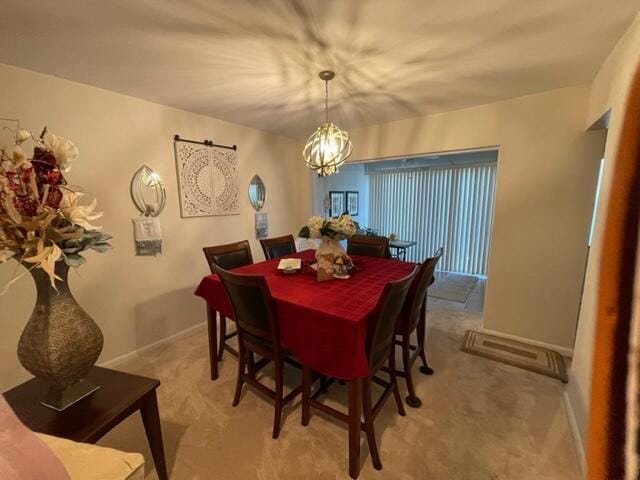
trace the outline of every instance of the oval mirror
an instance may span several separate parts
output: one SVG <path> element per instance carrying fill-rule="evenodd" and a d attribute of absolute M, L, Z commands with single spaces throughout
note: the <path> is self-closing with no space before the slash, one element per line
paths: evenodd
<path fill-rule="evenodd" d="M 253 207 L 256 211 L 260 211 L 263 207 L 265 202 L 266 193 L 264 183 L 258 175 L 254 175 L 249 185 L 248 194 L 250 202 Z"/>

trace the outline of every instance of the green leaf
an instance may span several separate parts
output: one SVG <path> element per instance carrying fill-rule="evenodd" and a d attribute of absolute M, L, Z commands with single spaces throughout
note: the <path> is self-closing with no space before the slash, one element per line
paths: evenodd
<path fill-rule="evenodd" d="M 112 247 L 110 244 L 105 242 L 106 243 L 100 243 L 92 245 L 89 248 L 100 253 L 103 253 L 111 249 Z"/>
<path fill-rule="evenodd" d="M 309 238 L 310 236 L 310 232 L 309 227 L 305 225 L 300 230 L 298 234 L 298 237 L 303 238 Z"/>
<path fill-rule="evenodd" d="M 65 262 L 71 267 L 77 268 L 79 267 L 86 262 L 86 260 L 82 255 L 75 253 L 73 254 L 65 255 L 64 258 Z"/>

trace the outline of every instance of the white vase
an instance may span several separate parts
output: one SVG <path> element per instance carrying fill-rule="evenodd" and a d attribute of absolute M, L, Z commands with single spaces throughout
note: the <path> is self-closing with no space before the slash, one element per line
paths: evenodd
<path fill-rule="evenodd" d="M 321 242 L 316 251 L 316 260 L 321 255 L 332 254 L 337 257 L 337 256 L 341 256 L 346 254 L 346 253 L 340 242 L 337 240 L 332 239 L 328 237 L 322 237 Z"/>

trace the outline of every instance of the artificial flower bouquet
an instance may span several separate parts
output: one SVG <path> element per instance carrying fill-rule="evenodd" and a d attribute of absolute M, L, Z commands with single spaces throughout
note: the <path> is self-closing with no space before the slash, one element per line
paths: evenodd
<path fill-rule="evenodd" d="M 91 222 L 101 217 L 103 213 L 95 211 L 96 199 L 86 206 L 79 203 L 84 194 L 80 189 L 68 186 L 63 174 L 69 171 L 71 165 L 78 157 L 78 149 L 70 140 L 48 133 L 46 127 L 38 137 L 26 130 L 19 128 L 11 133 L 9 142 L 1 140 L 8 135 L 0 136 L 0 264 L 12 258 L 29 268 L 40 268 L 47 273 L 54 288 L 57 277 L 55 273 L 55 262 L 62 261 L 73 267 L 78 267 L 86 261 L 80 253 L 88 249 L 103 252 L 110 248 L 108 241 L 111 237 L 100 231 L 101 227 L 95 226 Z M 26 153 L 25 146 L 30 143 L 34 146 L 31 157 Z M 14 278 L 9 285 L 18 279 Z"/>
<path fill-rule="evenodd" d="M 317 277 L 318 281 L 324 281 L 333 279 L 337 271 L 344 275 L 344 270 L 343 265 L 348 257 L 339 242 L 351 237 L 356 233 L 358 226 L 349 215 L 343 214 L 338 217 L 334 217 L 326 219 L 320 216 L 314 216 L 310 218 L 305 226 L 301 228 L 298 237 L 305 238 L 320 239 L 322 240 L 316 251 L 317 269 Z M 334 263 L 337 261 L 342 263 Z"/>
<path fill-rule="evenodd" d="M 299 237 L 316 239 L 326 237 L 335 240 L 344 240 L 351 237 L 356 233 L 358 226 L 356 222 L 348 214 L 344 214 L 337 217 L 325 218 L 321 216 L 314 216 L 310 217 L 306 225 L 301 228 L 298 235 Z"/>

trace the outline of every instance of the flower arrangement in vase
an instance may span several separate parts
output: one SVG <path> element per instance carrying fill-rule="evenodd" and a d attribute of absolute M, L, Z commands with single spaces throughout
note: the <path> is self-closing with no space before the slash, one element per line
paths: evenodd
<path fill-rule="evenodd" d="M 40 137 L 19 128 L 11 133 L 11 140 L 0 143 L 0 264 L 13 258 L 27 270 L 20 275 L 15 275 L 4 288 L 3 293 L 22 275 L 30 273 L 34 279 L 37 292 L 36 306 L 19 340 L 18 355 L 21 364 L 34 375 L 46 381 L 51 387 L 43 403 L 57 409 L 62 409 L 98 388 L 84 380 L 102 350 L 103 338 L 100 329 L 76 302 L 68 288 L 67 275 L 70 267 L 78 267 L 86 261 L 80 253 L 90 249 L 99 252 L 108 251 L 110 237 L 91 223 L 103 215 L 95 211 L 96 200 L 87 205 L 80 202 L 84 194 L 79 189 L 68 186 L 64 175 L 78 156 L 78 148 L 70 141 L 43 130 Z M 26 153 L 25 146 L 29 143 L 34 144 L 31 156 Z"/>
<path fill-rule="evenodd" d="M 339 241 L 347 239 L 356 233 L 358 226 L 356 222 L 347 214 L 343 214 L 337 217 L 325 218 L 321 216 L 313 216 L 309 218 L 306 225 L 300 229 L 298 236 L 302 238 L 320 239 L 321 242 L 316 251 L 316 259 L 318 263 L 318 279 L 321 280 L 332 278 L 335 268 L 334 259 L 345 257 L 346 253 Z"/>

